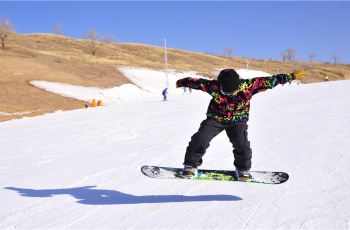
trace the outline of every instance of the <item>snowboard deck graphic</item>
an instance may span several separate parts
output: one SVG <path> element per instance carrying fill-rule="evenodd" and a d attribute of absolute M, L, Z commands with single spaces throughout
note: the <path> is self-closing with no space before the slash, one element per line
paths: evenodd
<path fill-rule="evenodd" d="M 190 179 L 182 177 L 183 168 L 164 167 L 156 166 L 142 166 L 141 170 L 143 174 L 149 177 L 159 179 L 177 179 L 198 180 L 215 181 L 236 182 L 251 183 L 274 184 L 280 184 L 286 182 L 290 176 L 284 172 L 262 171 L 250 171 L 253 177 L 253 181 L 241 181 L 236 178 L 234 171 L 228 170 L 218 170 L 198 169 L 198 175 L 195 177 Z"/>

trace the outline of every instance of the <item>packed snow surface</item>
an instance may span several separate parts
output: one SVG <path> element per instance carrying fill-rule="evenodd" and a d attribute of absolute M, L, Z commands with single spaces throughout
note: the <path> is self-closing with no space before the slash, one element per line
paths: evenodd
<path fill-rule="evenodd" d="M 343 81 L 303 85 L 284 85 L 259 94 L 252 99 L 249 126 L 249 137 L 253 151 L 253 169 L 283 171 L 289 173 L 290 179 L 282 185 L 267 185 L 240 183 L 181 180 L 159 180 L 146 177 L 139 171 L 142 165 L 156 165 L 181 167 L 185 150 L 192 134 L 196 132 L 205 115 L 210 96 L 202 92 L 182 95 L 182 89 L 170 90 L 168 102 L 161 101 L 160 86 L 147 83 L 150 70 L 133 70 L 128 73 L 133 76 L 139 92 L 154 96 L 145 98 L 134 92 L 134 99 L 116 100 L 109 106 L 62 112 L 0 123 L 0 229 L 177 229 L 270 229 L 274 228 L 291 229 L 350 229 L 350 134 L 349 81 Z M 216 169 L 233 169 L 233 159 L 231 146 L 224 132 L 214 139 L 204 158 L 201 168 Z M 174 78 L 168 83 L 173 86 Z"/>

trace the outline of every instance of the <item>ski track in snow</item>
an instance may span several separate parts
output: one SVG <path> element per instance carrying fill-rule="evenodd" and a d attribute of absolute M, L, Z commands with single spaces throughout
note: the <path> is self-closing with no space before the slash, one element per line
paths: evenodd
<path fill-rule="evenodd" d="M 290 178 L 284 185 L 264 185 L 182 180 L 158 180 L 145 177 L 139 170 L 143 164 L 181 167 L 185 150 L 190 139 L 204 118 L 210 97 L 204 93 L 194 92 L 190 95 L 183 95 L 181 90 L 170 89 L 169 102 L 162 102 L 158 89 L 152 88 L 157 77 L 141 83 L 143 87 L 156 94 L 147 98 L 130 101 L 120 101 L 105 107 L 62 112 L 0 123 L 0 203 L 0 229 L 20 228 L 69 229 L 95 228 L 104 229 L 313 229 L 349 229 L 350 219 L 350 156 L 347 151 L 350 147 L 350 109 L 348 104 L 350 81 L 344 81 L 303 85 L 279 86 L 272 90 L 256 95 L 251 102 L 251 112 L 249 124 L 249 137 L 253 150 L 253 170 L 266 170 L 289 172 Z M 204 158 L 202 168 L 217 169 L 232 169 L 232 148 L 224 132 L 214 139 Z M 152 76 L 152 71 L 129 69 L 137 84 L 138 75 Z M 155 70 L 154 76 L 164 76 Z"/>
<path fill-rule="evenodd" d="M 244 222 L 241 228 L 241 229 L 245 229 L 249 223 L 256 214 L 260 208 L 262 204 L 261 200 L 259 203 L 254 206 L 256 206 L 251 214 L 251 215 L 248 216 Z"/>

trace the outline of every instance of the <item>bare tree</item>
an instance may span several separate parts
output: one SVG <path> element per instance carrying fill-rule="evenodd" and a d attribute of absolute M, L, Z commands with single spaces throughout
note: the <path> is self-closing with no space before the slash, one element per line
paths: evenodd
<path fill-rule="evenodd" d="M 335 66 L 337 63 L 338 65 L 339 59 L 340 58 L 336 55 L 332 55 L 332 60 L 333 58 Z"/>
<path fill-rule="evenodd" d="M 10 22 L 7 18 L 0 20 L 0 37 L 1 47 L 4 51 L 6 47 L 6 42 L 7 42 L 9 37 L 11 33 L 12 31 L 13 33 L 13 28 Z"/>
<path fill-rule="evenodd" d="M 54 34 L 58 35 L 62 35 L 62 27 L 60 23 L 56 23 L 54 27 L 54 32 L 53 30 Z"/>
<path fill-rule="evenodd" d="M 294 49 L 290 48 L 288 48 L 288 49 L 284 51 L 285 56 L 286 60 L 291 61 L 295 59 L 295 53 L 296 53 Z"/>
<path fill-rule="evenodd" d="M 97 45 L 97 41 L 99 36 L 97 32 L 94 28 L 93 28 L 88 31 L 87 35 L 84 36 L 84 37 L 86 40 L 89 48 L 93 56 L 95 56 L 96 53 L 98 49 Z"/>
<path fill-rule="evenodd" d="M 315 57 L 318 56 L 316 54 L 312 53 L 307 56 L 310 58 L 310 62 L 313 62 Z"/>
<path fill-rule="evenodd" d="M 224 50 L 226 55 L 230 57 L 231 57 L 233 53 L 235 50 L 232 48 L 225 48 Z"/>
<path fill-rule="evenodd" d="M 117 41 L 117 37 L 116 36 L 111 34 L 107 34 L 107 35 L 100 36 L 100 39 L 99 40 L 103 42 L 110 43 L 116 42 Z"/>
<path fill-rule="evenodd" d="M 288 57 L 288 53 L 286 51 L 282 51 L 284 52 L 281 52 L 282 60 L 284 61 L 288 61 L 289 60 Z"/>

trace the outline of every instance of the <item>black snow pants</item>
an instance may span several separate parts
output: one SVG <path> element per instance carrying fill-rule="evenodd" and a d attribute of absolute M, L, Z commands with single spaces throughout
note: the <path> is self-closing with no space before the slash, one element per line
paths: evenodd
<path fill-rule="evenodd" d="M 221 132 L 225 130 L 229 139 L 232 144 L 233 148 L 234 160 L 234 165 L 237 169 L 242 170 L 246 170 L 251 168 L 252 151 L 250 147 L 250 143 L 248 140 L 248 135 L 247 130 L 248 126 L 246 122 L 239 122 L 232 124 L 222 124 L 210 118 L 208 118 L 202 122 L 199 129 L 197 133 L 192 136 L 186 151 L 184 165 L 188 165 L 194 167 L 199 167 L 202 163 L 202 158 L 210 144 L 210 141 Z"/>

